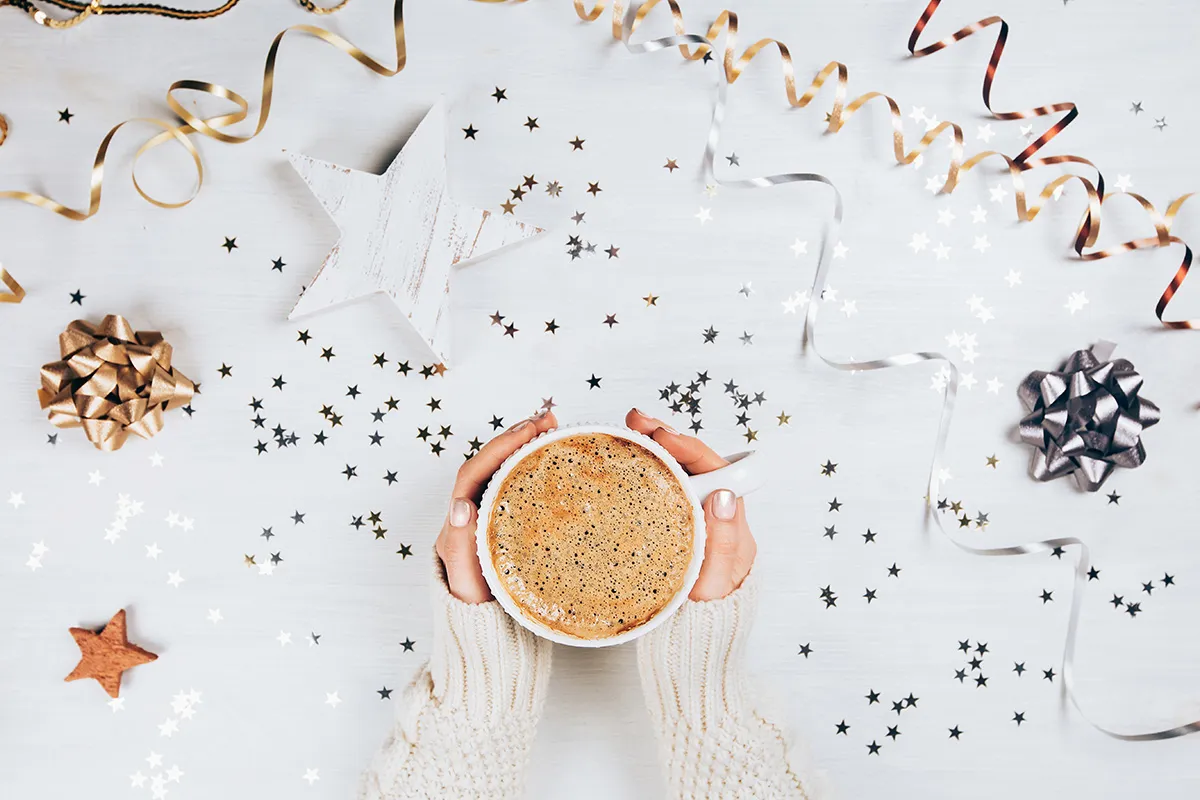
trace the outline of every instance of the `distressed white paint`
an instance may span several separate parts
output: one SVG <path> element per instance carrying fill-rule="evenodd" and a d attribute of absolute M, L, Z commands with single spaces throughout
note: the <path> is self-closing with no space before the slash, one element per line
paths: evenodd
<path fill-rule="evenodd" d="M 289 319 L 327 309 L 379 291 L 390 297 L 440 362 L 449 362 L 450 323 L 448 309 L 450 267 L 540 233 L 542 229 L 455 201 L 448 192 L 445 147 L 445 105 L 438 100 L 382 177 L 292 153 L 289 160 L 339 227 L 342 235 L 289 315 Z"/>

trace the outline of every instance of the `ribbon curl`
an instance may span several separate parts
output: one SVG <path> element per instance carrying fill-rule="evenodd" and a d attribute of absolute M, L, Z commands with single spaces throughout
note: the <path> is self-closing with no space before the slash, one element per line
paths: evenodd
<path fill-rule="evenodd" d="M 268 50 L 264 68 L 258 121 L 252 133 L 240 136 L 223 133 L 223 129 L 242 121 L 249 117 L 249 103 L 241 94 L 220 85 L 204 81 L 182 80 L 172 83 L 167 92 L 167 104 L 178 116 L 182 124 L 151 118 L 139 118 L 123 121 L 112 128 L 102 140 L 93 161 L 87 210 L 71 208 L 43 195 L 15 190 L 0 191 L 0 199 L 14 199 L 34 205 L 75 221 L 87 220 L 99 211 L 102 193 L 105 161 L 112 139 L 123 126 L 137 122 L 148 123 L 165 129 L 139 146 L 133 158 L 132 179 L 135 189 L 143 199 L 160 208 L 177 208 L 187 205 L 197 196 L 203 184 L 204 172 L 199 153 L 189 136 L 194 132 L 228 144 L 240 144 L 252 140 L 265 128 L 270 112 L 278 51 L 283 38 L 292 30 L 317 38 L 335 47 L 379 75 L 390 77 L 402 72 L 406 63 L 406 48 L 403 19 L 403 0 L 395 0 L 393 11 L 393 28 L 396 52 L 396 64 L 394 68 L 377 61 L 346 39 L 320 27 L 304 24 L 290 26 L 277 34 Z M 191 155 L 196 170 L 197 182 L 190 195 L 181 201 L 173 202 L 157 200 L 141 188 L 136 176 L 137 161 L 150 149 L 173 139 Z M 229 101 L 238 107 L 234 111 L 205 119 L 189 112 L 175 96 L 178 91 L 196 91 Z"/>
<path fill-rule="evenodd" d="M 1036 480 L 1047 481 L 1073 473 L 1080 488 L 1090 492 L 1096 492 L 1116 467 L 1136 468 L 1144 462 L 1146 454 L 1141 439 L 1142 431 L 1158 422 L 1161 415 L 1156 404 L 1138 396 L 1144 379 L 1126 359 L 1110 360 L 1115 344 L 1102 342 L 1092 348 L 1074 352 L 1057 372 L 1034 371 L 1022 381 L 1017 392 L 1028 413 L 1019 426 L 1022 441 L 1035 447 L 1031 469 Z"/>
<path fill-rule="evenodd" d="M 1072 247 L 1083 261 L 1099 260 L 1133 250 L 1183 245 L 1185 252 L 1178 268 L 1156 304 L 1155 315 L 1164 327 L 1175 329 L 1200 329 L 1200 319 L 1164 320 L 1163 314 L 1186 277 L 1194 257 L 1187 243 L 1169 232 L 1175 216 L 1192 193 L 1171 200 L 1164 215 L 1142 196 L 1129 193 L 1143 208 L 1155 229 L 1155 235 L 1094 249 L 1100 233 L 1102 205 L 1109 199 L 1100 169 L 1087 158 L 1071 154 L 1032 157 L 1079 116 L 1074 102 L 1060 102 L 1019 111 L 993 111 L 990 94 L 1009 33 L 1009 24 L 999 16 L 990 16 L 967 25 L 931 45 L 917 48 L 918 39 L 943 0 L 929 0 L 910 33 L 907 47 L 912 57 L 924 57 L 997 24 L 1000 29 L 983 77 L 983 103 L 994 118 L 1002 120 L 1027 119 L 1065 112 L 1062 117 L 1014 157 L 988 149 L 964 158 L 962 126 L 945 120 L 926 132 L 910 150 L 903 135 L 903 118 L 897 101 L 882 92 L 869 91 L 847 102 L 849 73 L 845 64 L 833 60 L 820 69 L 803 93 L 797 93 L 794 67 L 788 45 L 774 38 L 762 38 L 737 55 L 738 14 L 723 9 L 704 34 L 687 34 L 679 0 L 666 0 L 677 42 L 665 47 L 677 47 L 685 60 L 697 60 L 710 53 L 721 53 L 725 83 L 733 84 L 757 54 L 773 45 L 779 54 L 785 92 L 790 106 L 800 108 L 808 106 L 829 79 L 836 75 L 833 103 L 826 115 L 827 133 L 838 133 L 856 112 L 874 99 L 886 104 L 891 123 L 893 156 L 900 165 L 910 164 L 946 132 L 952 137 L 950 159 L 941 193 L 952 193 L 963 174 L 991 159 L 1000 159 L 1007 165 L 1018 221 L 1031 222 L 1060 188 L 1072 180 L 1080 183 L 1087 197 L 1087 206 L 1075 231 Z M 626 13 L 626 0 L 612 0 L 612 38 L 628 45 L 630 37 L 661 0 L 632 5 Z M 1024 173 L 1038 167 L 1069 163 L 1079 164 L 1095 171 L 1095 180 L 1073 174 L 1058 176 L 1036 191 L 1026 192 Z M 609 6 L 608 0 L 597 0 L 589 10 L 582 0 L 572 0 L 576 15 L 584 22 L 596 22 Z M 725 32 L 724 47 L 718 47 L 717 39 Z"/>
<path fill-rule="evenodd" d="M 41 367 L 41 389 L 37 390 L 41 407 L 49 410 L 49 421 L 58 428 L 83 427 L 87 437 L 97 449 L 111 451 L 120 449 L 130 433 L 149 440 L 163 428 L 163 411 L 189 403 L 194 394 L 194 384 L 171 364 L 173 350 L 158 331 L 137 331 L 121 316 L 107 315 L 97 327 L 83 320 L 74 320 L 59 337 L 61 360 Z"/>
<path fill-rule="evenodd" d="M 1057 548 L 1074 547 L 1078 549 L 1073 592 L 1062 656 L 1063 695 L 1087 723 L 1106 736 L 1125 741 L 1146 741 L 1170 739 L 1200 732 L 1200 719 L 1169 728 L 1142 732 L 1122 732 L 1097 724 L 1083 710 L 1074 691 L 1075 651 L 1081 605 L 1090 562 L 1090 553 L 1085 541 L 1075 537 L 1061 537 L 998 548 L 981 548 L 958 541 L 945 527 L 935 508 L 940 471 L 957 394 L 958 370 L 955 364 L 941 353 L 929 351 L 903 353 L 867 361 L 838 361 L 828 358 L 816 345 L 817 302 L 810 302 L 806 311 L 802 344 L 806 350 L 809 345 L 823 363 L 837 370 L 855 372 L 882 370 L 930 362 L 942 362 L 951 374 L 943 390 L 943 399 L 927 482 L 926 513 L 949 542 L 965 552 L 985 557 L 1005 557 L 1054 552 Z M 703 156 L 703 167 L 707 180 L 724 188 L 757 189 L 796 183 L 815 183 L 828 187 L 833 193 L 832 219 L 823 241 L 810 292 L 810 298 L 820 298 L 827 282 L 834 242 L 843 220 L 843 203 L 840 191 L 827 177 L 814 173 L 782 173 L 747 179 L 725 180 L 715 177 L 715 163 L 721 129 L 725 116 L 728 81 L 719 81 L 711 122 Z M 672 47 L 707 43 L 708 39 L 697 34 L 681 33 L 637 44 L 629 42 L 638 11 L 631 9 L 624 18 L 620 40 L 632 53 L 649 53 Z"/>
<path fill-rule="evenodd" d="M 0 266 L 0 283 L 2 283 L 9 289 L 9 293 L 0 293 L 0 302 L 19 304 L 24 298 L 26 293 L 24 289 L 6 269 Z"/>

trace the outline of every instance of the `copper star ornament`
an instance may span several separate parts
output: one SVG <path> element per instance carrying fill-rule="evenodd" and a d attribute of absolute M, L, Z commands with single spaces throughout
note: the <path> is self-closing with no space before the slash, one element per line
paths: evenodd
<path fill-rule="evenodd" d="M 126 627 L 126 611 L 122 609 L 116 613 L 99 633 L 86 628 L 71 628 L 70 632 L 81 652 L 81 659 L 75 668 L 64 680 L 71 681 L 90 678 L 96 680 L 112 698 L 118 698 L 122 673 L 135 666 L 157 660 L 157 655 L 128 642 Z"/>
<path fill-rule="evenodd" d="M 542 232 L 540 228 L 456 201 L 449 195 L 446 156 L 446 112 L 443 100 L 433 106 L 383 175 L 361 172 L 296 154 L 290 154 L 291 163 L 341 230 L 341 236 L 289 315 L 289 320 L 379 292 L 391 297 L 438 362 L 449 362 L 449 299 L 451 268 Z"/>

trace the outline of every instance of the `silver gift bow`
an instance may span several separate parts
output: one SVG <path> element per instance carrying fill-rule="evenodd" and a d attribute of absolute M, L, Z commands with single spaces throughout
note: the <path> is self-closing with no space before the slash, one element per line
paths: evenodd
<path fill-rule="evenodd" d="M 957 547 L 975 555 L 999 557 L 1052 552 L 1059 547 L 1078 546 L 1079 554 L 1075 567 L 1075 581 L 1062 659 L 1063 695 L 1087 723 L 1105 735 L 1125 741 L 1163 740 L 1200 732 L 1200 720 L 1170 728 L 1138 733 L 1121 733 L 1095 723 L 1083 711 L 1074 692 L 1074 650 L 1082 596 L 1090 561 L 1088 547 L 1077 537 L 1064 537 L 999 548 L 977 548 L 957 541 L 944 527 L 934 505 L 937 497 L 939 466 L 943 457 L 958 384 L 958 370 L 952 361 L 937 352 L 911 352 L 868 361 L 839 362 L 828 358 L 816 347 L 815 326 L 819 298 L 826 284 L 832 248 L 843 218 L 843 205 L 840 191 L 827 177 L 813 173 L 783 173 L 749 179 L 719 180 L 714 173 L 714 162 L 726 105 L 727 85 L 723 73 L 719 79 L 711 124 L 703 157 L 704 169 L 708 180 L 723 187 L 753 189 L 793 183 L 819 183 L 829 187 L 835 196 L 832 221 L 823 240 L 805 319 L 803 345 L 811 342 L 814 353 L 826 364 L 841 371 L 874 371 L 933 361 L 943 361 L 950 372 L 943 393 L 943 401 L 928 479 L 926 512 L 946 538 Z M 678 34 L 635 44 L 631 43 L 632 26 L 641 3 L 632 3 L 623 20 L 622 41 L 632 53 L 649 53 L 680 45 L 713 45 L 706 37 L 698 34 Z"/>
<path fill-rule="evenodd" d="M 1115 344 L 1101 342 L 1090 349 L 1074 351 L 1058 372 L 1034 371 L 1022 381 L 1017 393 L 1029 413 L 1021 420 L 1019 429 L 1022 441 L 1035 447 L 1031 470 L 1036 480 L 1047 481 L 1073 473 L 1080 488 L 1090 492 L 1098 490 L 1116 466 L 1135 468 L 1144 462 L 1146 455 L 1141 439 L 1142 431 L 1160 421 L 1160 410 L 1155 404 L 1138 396 L 1143 381 L 1130 362 L 1124 359 L 1110 360 Z"/>

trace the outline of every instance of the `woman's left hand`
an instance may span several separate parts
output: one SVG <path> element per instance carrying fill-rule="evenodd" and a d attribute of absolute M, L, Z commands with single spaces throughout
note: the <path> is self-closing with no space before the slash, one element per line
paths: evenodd
<path fill-rule="evenodd" d="M 458 472 L 446 519 L 436 541 L 436 550 L 444 565 L 451 595 L 467 603 L 481 603 L 494 599 L 483 575 L 477 552 L 475 535 L 478 519 L 477 505 L 490 478 L 508 457 L 539 434 L 557 427 L 557 419 L 548 411 L 519 422 L 491 440 L 475 455 L 462 464 Z"/>

